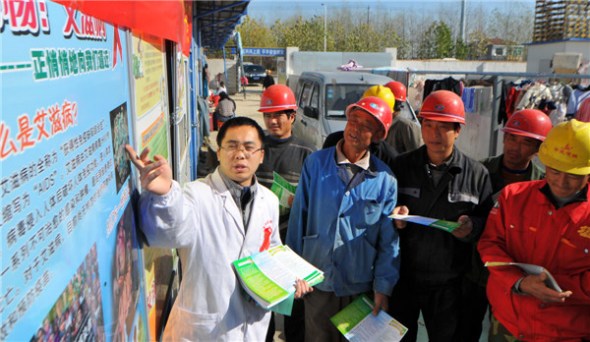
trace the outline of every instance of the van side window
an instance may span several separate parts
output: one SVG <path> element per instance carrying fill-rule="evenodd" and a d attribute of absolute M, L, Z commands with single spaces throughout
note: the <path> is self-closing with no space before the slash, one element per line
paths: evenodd
<path fill-rule="evenodd" d="M 318 85 L 314 83 L 313 87 L 311 99 L 310 106 L 311 107 L 319 112 L 319 92 L 320 90 Z"/>
<path fill-rule="evenodd" d="M 312 89 L 312 85 L 308 83 L 303 84 L 303 88 L 302 93 L 300 98 L 299 107 L 303 108 L 306 106 L 308 106 L 311 95 Z"/>

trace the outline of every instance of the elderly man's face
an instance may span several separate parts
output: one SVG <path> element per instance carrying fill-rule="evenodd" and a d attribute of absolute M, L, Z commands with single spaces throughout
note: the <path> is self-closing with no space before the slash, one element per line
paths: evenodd
<path fill-rule="evenodd" d="M 554 169 L 546 166 L 546 179 L 552 194 L 559 198 L 566 198 L 574 195 L 581 190 L 589 183 L 590 175 L 576 175 L 563 172 Z"/>
<path fill-rule="evenodd" d="M 370 114 L 360 109 L 357 108 L 350 111 L 345 129 L 344 130 L 344 142 L 358 151 L 367 150 L 372 142 L 376 142 L 382 135 L 382 129 L 375 118 Z"/>

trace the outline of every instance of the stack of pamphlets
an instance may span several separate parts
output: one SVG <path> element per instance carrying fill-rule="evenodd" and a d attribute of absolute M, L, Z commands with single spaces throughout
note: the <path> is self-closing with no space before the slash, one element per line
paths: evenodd
<path fill-rule="evenodd" d="M 234 261 L 233 266 L 244 289 L 259 305 L 266 309 L 271 309 L 279 304 L 289 298 L 293 298 L 295 291 L 294 285 L 297 279 L 306 280 L 310 286 L 314 286 L 320 283 L 324 280 L 324 276 L 323 272 L 312 265 L 291 250 L 288 246 L 280 245 L 260 253 Z M 288 310 L 290 315 L 290 304 Z"/>

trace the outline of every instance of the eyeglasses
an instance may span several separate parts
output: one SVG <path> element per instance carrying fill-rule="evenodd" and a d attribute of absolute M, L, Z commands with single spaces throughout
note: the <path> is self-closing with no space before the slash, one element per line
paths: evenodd
<path fill-rule="evenodd" d="M 262 147 L 258 147 L 253 144 L 249 143 L 230 142 L 224 146 L 221 146 L 221 150 L 222 149 L 226 150 L 228 154 L 235 155 L 238 151 L 243 151 L 244 157 L 247 159 L 251 157 L 254 154 L 264 149 Z"/>

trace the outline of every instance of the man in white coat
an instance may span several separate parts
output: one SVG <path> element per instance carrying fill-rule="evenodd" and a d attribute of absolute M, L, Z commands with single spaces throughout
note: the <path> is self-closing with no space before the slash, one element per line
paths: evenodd
<path fill-rule="evenodd" d="M 155 156 L 154 160 L 148 159 L 149 150 L 145 149 L 139 157 L 131 146 L 126 146 L 129 158 L 139 171 L 143 191 L 140 199 L 141 227 L 151 245 L 168 248 L 178 248 L 183 270 L 183 279 L 164 333 L 164 340 L 217 341 L 264 341 L 271 314 L 257 305 L 240 286 L 231 265 L 233 261 L 264 250 L 281 243 L 278 232 L 278 199 L 268 189 L 260 185 L 254 175 L 264 156 L 262 129 L 254 120 L 244 117 L 238 117 L 225 122 L 217 135 L 219 167 L 205 179 L 186 184 L 183 189 L 173 180 L 170 166 L 162 156 Z M 312 290 L 304 281 L 297 281 L 296 298 Z"/>

